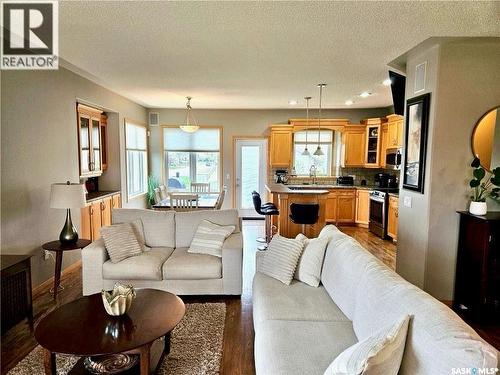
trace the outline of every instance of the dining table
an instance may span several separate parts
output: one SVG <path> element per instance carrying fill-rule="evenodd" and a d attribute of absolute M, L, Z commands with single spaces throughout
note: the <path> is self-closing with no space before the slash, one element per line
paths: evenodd
<path fill-rule="evenodd" d="M 192 209 L 205 210 L 214 210 L 220 193 L 198 193 L 198 206 Z M 168 197 L 153 205 L 152 208 L 155 210 L 175 210 L 175 206 L 173 209 L 170 204 L 170 198 Z M 186 193 L 186 195 L 193 195 L 193 193 Z M 182 195 L 182 193 L 176 193 L 176 195 Z"/>

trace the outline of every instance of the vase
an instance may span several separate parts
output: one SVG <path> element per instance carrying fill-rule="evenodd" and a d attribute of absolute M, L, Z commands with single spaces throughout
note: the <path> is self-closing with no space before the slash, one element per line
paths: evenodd
<path fill-rule="evenodd" d="M 470 203 L 469 212 L 474 215 L 480 215 L 478 216 L 485 215 L 487 212 L 487 207 L 486 202 L 477 202 L 471 201 Z"/>
<path fill-rule="evenodd" d="M 102 290 L 102 298 L 104 307 L 107 313 L 112 316 L 118 316 L 122 315 L 126 313 L 130 307 L 134 298 L 136 297 L 136 293 L 132 285 L 124 285 L 120 283 L 116 283 L 113 290 L 110 292 Z"/>

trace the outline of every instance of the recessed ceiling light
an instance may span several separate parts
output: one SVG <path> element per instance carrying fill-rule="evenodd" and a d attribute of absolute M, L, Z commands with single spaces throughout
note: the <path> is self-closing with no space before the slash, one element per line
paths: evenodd
<path fill-rule="evenodd" d="M 386 79 L 381 83 L 385 86 L 389 86 L 393 83 L 392 82 L 390 78 L 388 78 Z"/>
<path fill-rule="evenodd" d="M 363 98 L 364 98 L 368 97 L 372 94 L 366 91 L 364 92 L 362 92 L 359 96 Z"/>
<path fill-rule="evenodd" d="M 298 101 L 296 100 L 289 100 L 288 103 L 290 105 L 297 105 L 298 103 Z"/>
<path fill-rule="evenodd" d="M 354 102 L 351 100 L 346 100 L 345 103 L 345 105 L 352 105 Z"/>

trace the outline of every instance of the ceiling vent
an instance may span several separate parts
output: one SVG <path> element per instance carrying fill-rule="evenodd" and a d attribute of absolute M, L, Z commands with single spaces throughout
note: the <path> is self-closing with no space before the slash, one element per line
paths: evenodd
<path fill-rule="evenodd" d="M 149 112 L 149 126 L 159 126 L 159 112 Z"/>

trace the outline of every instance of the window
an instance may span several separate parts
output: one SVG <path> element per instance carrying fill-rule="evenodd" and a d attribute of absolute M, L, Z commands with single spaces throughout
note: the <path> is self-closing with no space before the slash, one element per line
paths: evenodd
<path fill-rule="evenodd" d="M 221 128 L 201 128 L 197 131 L 193 133 L 187 133 L 176 127 L 163 127 L 163 134 L 164 155 L 165 175 L 165 183 L 170 191 L 190 191 L 192 182 L 209 184 L 211 192 L 219 192 L 221 189 L 220 170 L 221 164 L 220 142 L 221 132 Z"/>
<path fill-rule="evenodd" d="M 147 159 L 147 131 L 145 126 L 135 124 L 126 120 L 125 124 L 126 132 L 126 150 L 127 194 L 129 199 L 147 192 L 147 176 L 148 172 Z"/>
<path fill-rule="evenodd" d="M 332 174 L 338 174 L 338 169 L 340 165 L 340 148 L 335 146 L 340 145 L 340 133 L 329 130 L 321 130 L 320 133 L 317 131 L 307 131 L 307 145 L 310 155 L 306 156 L 301 155 L 306 146 L 306 131 L 294 132 L 294 167 L 297 175 L 302 176 L 309 176 L 311 165 L 316 166 L 316 175 L 321 176 L 329 176 Z M 320 136 L 319 143 L 324 155 L 320 156 L 315 156 L 312 154 L 316 151 L 318 144 L 318 132 Z"/>

